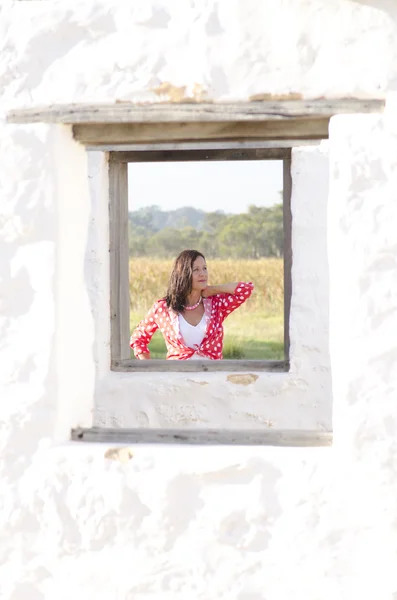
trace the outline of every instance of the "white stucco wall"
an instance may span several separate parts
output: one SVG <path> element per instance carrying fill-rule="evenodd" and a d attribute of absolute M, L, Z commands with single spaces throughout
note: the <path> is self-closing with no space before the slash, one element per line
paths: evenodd
<path fill-rule="evenodd" d="M 123 393 L 123 378 L 112 380 L 103 368 L 108 353 L 97 323 L 107 299 L 106 263 L 99 251 L 106 225 L 104 211 L 92 209 L 105 202 L 106 168 L 71 140 L 68 128 L 4 125 L 5 111 L 12 106 L 65 101 L 161 98 L 149 90 L 167 81 L 192 93 L 194 82 L 202 85 L 216 99 L 246 99 L 253 93 L 301 93 L 306 96 L 373 95 L 393 90 L 396 82 L 395 40 L 397 17 L 392 2 L 314 1 L 259 3 L 247 1 L 198 4 L 149 2 L 126 5 L 17 2 L 1 8 L 0 99 L 0 320 L 0 407 L 1 415 L 0 596 L 10 600 L 184 598 L 255 600 L 326 600 L 330 599 L 395 600 L 397 593 L 395 505 L 397 501 L 395 412 L 397 357 L 395 348 L 397 281 L 395 226 L 397 220 L 396 187 L 397 130 L 393 107 L 386 116 L 340 116 L 331 120 L 329 213 L 309 192 L 309 164 L 316 165 L 320 190 L 326 150 L 301 150 L 294 155 L 296 275 L 304 288 L 325 277 L 312 255 L 327 242 L 329 259 L 330 361 L 332 371 L 334 447 L 325 449 L 141 446 L 119 455 L 106 453 L 107 446 L 67 443 L 70 426 L 90 423 L 96 394 L 104 400 L 108 384 L 115 402 Z M 295 320 L 295 343 L 325 323 L 325 312 L 314 316 L 319 322 Z M 236 400 L 242 404 L 258 402 L 248 386 Z M 307 230 L 322 223 L 324 235 L 311 236 L 307 247 Z M 327 289 L 321 284 L 323 311 L 327 310 Z M 296 316 L 303 308 L 297 296 L 293 300 Z M 310 361 L 312 346 L 301 351 Z M 219 393 L 224 394 L 224 384 L 215 382 Z"/>
<path fill-rule="evenodd" d="M 354 95 L 373 96 L 395 88 L 397 81 L 397 64 L 396 19 L 394 2 L 386 0 L 287 0 L 279 4 L 269 0 L 208 0 L 203 3 L 180 0 L 136 0 L 132 3 L 101 0 L 79 6 L 72 2 L 22 2 L 5 2 L 2 10 L 3 46 L 1 73 L 6 85 L 2 99 L 15 105 L 46 104 L 53 102 L 134 100 L 153 101 L 166 99 L 159 88 L 166 90 L 166 84 L 187 90 L 174 93 L 176 98 L 183 94 L 220 100 L 244 100 L 258 94 L 301 94 L 306 97 Z"/>

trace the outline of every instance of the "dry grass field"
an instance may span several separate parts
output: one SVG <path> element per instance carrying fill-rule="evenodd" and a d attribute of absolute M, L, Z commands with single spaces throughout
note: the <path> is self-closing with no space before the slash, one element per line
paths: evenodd
<path fill-rule="evenodd" d="M 254 293 L 247 303 L 230 315 L 224 324 L 225 333 L 224 350 L 224 358 L 267 359 L 283 359 L 283 263 L 282 259 L 269 258 L 257 260 L 208 260 L 210 283 L 222 283 L 234 281 L 253 281 L 255 285 Z M 130 321 L 132 330 L 155 301 L 164 296 L 173 261 L 160 259 L 134 258 L 130 261 Z M 152 358 L 165 358 L 165 347 L 161 334 L 157 331 L 150 345 Z"/>

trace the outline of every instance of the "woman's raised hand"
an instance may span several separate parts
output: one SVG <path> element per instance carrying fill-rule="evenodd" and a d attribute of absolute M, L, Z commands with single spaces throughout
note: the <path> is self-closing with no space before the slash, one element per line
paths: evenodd
<path fill-rule="evenodd" d="M 202 289 L 201 296 L 204 298 L 206 298 L 213 294 L 212 287 L 214 286 L 207 286 L 203 291 Z"/>
<path fill-rule="evenodd" d="M 236 290 L 238 283 L 226 283 L 228 284 L 223 284 L 208 286 L 202 292 L 202 297 L 205 298 L 217 294 L 234 294 Z"/>

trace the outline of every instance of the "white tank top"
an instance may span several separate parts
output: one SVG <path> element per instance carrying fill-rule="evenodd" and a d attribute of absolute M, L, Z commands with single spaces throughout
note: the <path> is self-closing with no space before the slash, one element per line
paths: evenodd
<path fill-rule="evenodd" d="M 181 314 L 178 315 L 179 319 L 179 326 L 181 335 L 186 346 L 195 350 L 197 350 L 201 343 L 205 335 L 206 331 L 206 322 L 205 313 L 204 313 L 201 320 L 197 326 L 194 326 L 187 322 Z M 196 354 L 191 357 L 193 358 L 202 360 L 207 357 L 202 357 Z"/>

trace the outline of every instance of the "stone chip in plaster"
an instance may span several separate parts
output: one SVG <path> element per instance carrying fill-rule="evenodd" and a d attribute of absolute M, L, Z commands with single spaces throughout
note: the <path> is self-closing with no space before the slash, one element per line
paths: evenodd
<path fill-rule="evenodd" d="M 126 463 L 133 458 L 134 455 L 130 447 L 119 448 L 117 447 L 115 448 L 110 448 L 105 452 L 104 457 L 105 458 L 118 461 L 122 463 Z"/>
<path fill-rule="evenodd" d="M 247 373 L 245 374 L 232 374 L 228 375 L 227 380 L 228 381 L 235 384 L 244 385 L 249 385 L 254 382 L 258 379 L 258 375 L 254 374 Z"/>

